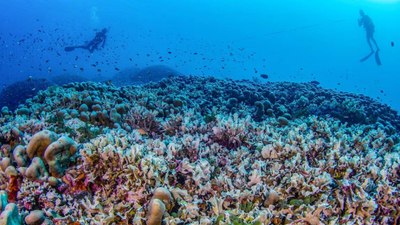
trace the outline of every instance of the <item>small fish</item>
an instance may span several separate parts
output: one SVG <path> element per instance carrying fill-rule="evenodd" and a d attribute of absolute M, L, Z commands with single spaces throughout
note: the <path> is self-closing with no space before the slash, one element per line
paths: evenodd
<path fill-rule="evenodd" d="M 84 68 L 82 67 L 79 68 L 81 69 L 79 70 L 84 71 Z"/>
<path fill-rule="evenodd" d="M 394 47 L 394 41 L 391 41 L 391 46 Z"/>
<path fill-rule="evenodd" d="M 119 71 L 121 70 L 117 67 L 115 67 L 116 72 L 117 71 Z"/>
<path fill-rule="evenodd" d="M 309 82 L 311 83 L 311 84 L 316 86 L 320 84 L 321 83 L 315 80 Z"/>
<path fill-rule="evenodd" d="M 268 79 L 269 78 L 268 74 L 260 74 L 260 77 L 264 79 Z"/>

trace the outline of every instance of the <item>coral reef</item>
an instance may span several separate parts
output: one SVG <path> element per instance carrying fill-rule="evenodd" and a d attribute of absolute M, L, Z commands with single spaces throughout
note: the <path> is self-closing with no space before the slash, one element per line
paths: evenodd
<path fill-rule="evenodd" d="M 42 182 L 46 181 L 49 175 L 46 168 L 44 163 L 41 158 L 37 157 L 36 157 L 34 158 L 33 158 L 30 165 L 26 170 L 24 175 L 29 179 L 36 181 L 42 181 Z"/>
<path fill-rule="evenodd" d="M 163 216 L 166 210 L 166 208 L 162 201 L 158 199 L 154 198 L 156 199 L 152 199 L 149 205 L 148 215 L 147 216 L 146 225 L 161 225 Z"/>
<path fill-rule="evenodd" d="M 44 157 L 46 161 L 49 166 L 49 171 L 52 176 L 57 177 L 61 177 L 64 173 L 67 168 L 68 168 L 73 156 L 77 150 L 77 146 L 75 142 L 70 137 L 62 136 L 56 141 L 50 144 L 45 150 Z"/>
<path fill-rule="evenodd" d="M 30 224 L 180 224 L 398 224 L 400 219 L 400 158 L 399 115 L 387 106 L 379 104 L 368 97 L 322 89 L 314 84 L 272 83 L 261 84 L 248 81 L 217 80 L 211 77 L 175 77 L 142 86 L 127 86 L 119 88 L 109 84 L 88 82 L 67 84 L 62 87 L 52 87 L 40 92 L 13 111 L 3 110 L 0 119 L 0 208 L 4 220 Z"/>
<path fill-rule="evenodd" d="M 10 204 L 7 204 L 4 210 L 0 215 L 0 225 L 21 225 L 22 223 L 22 221 L 20 215 L 19 216 L 17 205 L 13 203 L 8 203 Z"/>
<path fill-rule="evenodd" d="M 18 106 L 18 105 L 22 103 L 29 98 L 31 98 L 37 94 L 40 90 L 44 90 L 54 84 L 53 83 L 43 78 L 39 79 L 30 79 L 13 83 L 1 90 L 0 95 L 0 108 L 7 106 L 11 110 L 15 110 Z"/>
<path fill-rule="evenodd" d="M 54 132 L 47 130 L 43 130 L 33 135 L 26 148 L 26 152 L 29 157 L 29 158 L 38 157 L 43 157 L 45 151 L 50 144 L 57 140 L 57 136 Z"/>
<path fill-rule="evenodd" d="M 131 85 L 142 85 L 151 82 L 157 82 L 163 79 L 176 76 L 180 76 L 181 74 L 175 70 L 167 66 L 161 65 L 154 65 L 150 66 L 140 69 L 134 67 L 122 70 L 113 76 L 111 80 L 113 84 L 119 87 Z"/>
<path fill-rule="evenodd" d="M 146 223 L 148 225 L 161 225 L 163 216 L 166 211 L 170 211 L 171 210 L 173 205 L 171 193 L 165 188 L 160 187 L 155 190 L 152 198 L 149 204 L 148 209 Z"/>

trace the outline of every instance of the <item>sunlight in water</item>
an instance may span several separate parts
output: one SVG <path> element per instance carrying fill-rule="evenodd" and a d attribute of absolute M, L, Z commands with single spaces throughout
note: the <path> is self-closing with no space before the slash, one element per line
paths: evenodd
<path fill-rule="evenodd" d="M 368 0 L 375 3 L 400 3 L 400 0 Z"/>

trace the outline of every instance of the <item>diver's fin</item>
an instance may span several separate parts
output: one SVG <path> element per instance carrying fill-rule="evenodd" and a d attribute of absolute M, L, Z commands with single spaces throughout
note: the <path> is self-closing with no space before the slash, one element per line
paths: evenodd
<path fill-rule="evenodd" d="M 75 50 L 76 47 L 72 46 L 68 47 L 64 47 L 66 48 L 64 49 L 67 53 L 68 52 Z"/>
<path fill-rule="evenodd" d="M 376 63 L 378 66 L 382 65 L 379 54 L 379 50 L 378 49 L 375 53 L 375 59 Z"/>
<path fill-rule="evenodd" d="M 63 49 L 67 52 L 69 52 L 75 50 L 76 48 L 80 48 L 87 49 L 87 47 L 85 46 L 68 46 L 70 47 L 66 47 Z"/>
<path fill-rule="evenodd" d="M 369 58 L 374 54 L 374 52 L 370 52 L 368 55 L 360 59 L 360 62 L 364 62 L 365 61 Z"/>

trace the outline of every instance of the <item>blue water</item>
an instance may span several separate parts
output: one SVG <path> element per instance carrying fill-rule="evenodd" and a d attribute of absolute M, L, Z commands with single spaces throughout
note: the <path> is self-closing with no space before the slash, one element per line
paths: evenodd
<path fill-rule="evenodd" d="M 322 1 L 318 0 L 299 1 L 291 0 L 272 1 L 262 0 L 242 1 L 236 0 L 124 0 L 69 1 L 65 0 L 16 0 L 10 1 L 0 0 L 0 85 L 4 86 L 31 76 L 35 78 L 49 78 L 62 74 L 79 75 L 89 79 L 104 80 L 111 78 L 120 70 L 128 68 L 141 68 L 153 65 L 166 65 L 184 74 L 201 75 L 211 75 L 222 78 L 251 79 L 262 74 L 269 74 L 268 81 L 289 81 L 302 82 L 316 80 L 320 82 L 322 87 L 368 95 L 399 110 L 400 104 L 398 100 L 400 81 L 400 1 L 392 0 L 365 0 L 361 1 L 335 0 Z M 377 66 L 373 57 L 362 63 L 358 61 L 370 51 L 365 39 L 365 32 L 357 23 L 360 8 L 373 19 L 376 29 L 375 37 L 381 50 L 382 66 Z M 91 54 L 83 49 L 65 53 L 64 47 L 83 43 L 93 38 L 95 32 L 103 28 L 109 28 L 109 33 L 105 48 Z"/>

